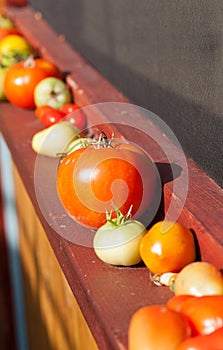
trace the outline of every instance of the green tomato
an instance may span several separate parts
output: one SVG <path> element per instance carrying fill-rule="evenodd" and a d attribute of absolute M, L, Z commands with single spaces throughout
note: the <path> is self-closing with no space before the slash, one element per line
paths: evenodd
<path fill-rule="evenodd" d="M 143 237 L 147 231 L 143 224 L 139 221 L 128 219 L 128 213 L 125 218 L 119 211 L 117 218 L 113 219 L 109 218 L 105 224 L 103 225 L 96 231 L 93 242 L 94 251 L 99 258 L 106 263 L 119 266 L 130 266 L 135 265 L 141 262 L 141 257 L 139 251 L 139 246 L 141 241 Z"/>
<path fill-rule="evenodd" d="M 72 100 L 72 96 L 70 90 L 64 81 L 58 78 L 53 77 L 49 77 L 40 81 L 35 88 L 34 93 L 34 100 L 37 107 L 44 105 L 48 105 L 52 107 L 52 108 L 59 109 L 64 105 L 71 102 Z"/>

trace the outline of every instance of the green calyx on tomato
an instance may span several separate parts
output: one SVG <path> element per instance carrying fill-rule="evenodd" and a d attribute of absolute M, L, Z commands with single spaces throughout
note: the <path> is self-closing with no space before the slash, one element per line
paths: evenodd
<path fill-rule="evenodd" d="M 93 244 L 94 250 L 97 256 L 104 262 L 113 265 L 124 266 L 128 266 L 135 265 L 141 262 L 141 258 L 139 252 L 139 245 L 143 236 L 145 235 L 146 229 L 142 223 L 138 221 L 130 219 L 131 215 L 132 205 L 127 214 L 123 215 L 117 207 L 115 210 L 117 216 L 114 218 L 112 218 L 112 212 L 107 213 L 107 222 L 99 228 L 95 234 Z"/>

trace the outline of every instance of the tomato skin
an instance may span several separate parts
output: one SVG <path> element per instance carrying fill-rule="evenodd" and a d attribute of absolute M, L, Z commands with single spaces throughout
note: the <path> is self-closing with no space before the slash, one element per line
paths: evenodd
<path fill-rule="evenodd" d="M 143 238 L 140 247 L 140 253 L 144 262 L 153 274 L 162 274 L 166 272 L 179 272 L 183 267 L 196 259 L 196 249 L 193 235 L 191 231 L 182 225 L 178 223 L 160 221 L 153 226 Z"/>
<path fill-rule="evenodd" d="M 78 222 L 88 227 L 97 228 L 106 223 L 106 212 L 114 211 L 113 202 L 125 216 L 129 209 L 133 205 L 132 215 L 141 215 L 149 205 L 152 200 L 156 185 L 156 174 L 154 166 L 148 157 L 128 150 L 119 150 L 112 147 L 96 149 L 93 147 L 86 147 L 88 148 L 75 151 L 62 159 L 58 167 L 57 180 L 58 193 L 61 201 L 68 213 Z M 146 187 L 144 185 L 146 177 Z"/>
<path fill-rule="evenodd" d="M 74 125 L 80 130 L 83 130 L 87 125 L 87 119 L 85 114 L 84 113 L 77 104 L 73 103 L 69 103 L 62 106 L 60 110 L 66 114 L 67 115 L 65 119 L 72 123 Z"/>
<path fill-rule="evenodd" d="M 194 337 L 189 338 L 182 342 L 178 348 L 176 349 L 179 350 L 222 350 L 223 348 L 223 326 L 210 334 L 206 335 L 202 335 Z"/>
<path fill-rule="evenodd" d="M 187 301 L 182 305 L 181 309 L 181 313 L 183 313 L 190 321 L 193 332 L 193 335 L 198 335 L 198 334 L 202 335 L 209 334 L 219 328 L 223 327 L 223 295 L 213 295 L 209 296 L 204 296 L 192 298 Z"/>
<path fill-rule="evenodd" d="M 128 332 L 128 350 L 152 350 L 156 349 L 163 350 L 176 350 L 180 344 L 191 335 L 191 330 L 187 319 L 181 314 L 164 306 L 156 305 L 146 306 L 139 309 L 134 313 L 130 320 Z"/>
<path fill-rule="evenodd" d="M 175 295 L 167 301 L 166 306 L 171 309 L 176 311 L 180 312 L 184 303 L 190 299 L 195 298 L 197 297 L 190 295 L 181 295 L 177 296 Z"/>
<path fill-rule="evenodd" d="M 5 77 L 4 86 L 5 94 L 9 102 L 19 107 L 24 108 L 31 109 L 35 108 L 34 95 L 34 91 L 37 84 L 43 79 L 47 77 L 52 76 L 58 75 L 58 70 L 53 64 L 49 63 L 42 59 L 33 59 L 30 64 L 25 61 L 19 62 L 11 67 L 7 72 Z"/>

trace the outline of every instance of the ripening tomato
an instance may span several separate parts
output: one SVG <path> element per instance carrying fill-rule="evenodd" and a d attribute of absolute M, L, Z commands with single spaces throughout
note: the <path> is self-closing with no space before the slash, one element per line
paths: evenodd
<path fill-rule="evenodd" d="M 106 212 L 113 212 L 115 216 L 114 204 L 125 216 L 132 205 L 133 206 L 132 213 L 133 218 L 139 217 L 150 205 L 153 199 L 158 179 L 156 169 L 154 164 L 146 154 L 139 153 L 125 149 L 121 149 L 107 145 L 106 147 L 99 144 L 77 150 L 64 157 L 60 162 L 57 175 L 57 187 L 60 200 L 69 214 L 78 222 L 86 226 L 94 228 L 98 228 L 106 222 Z"/>
<path fill-rule="evenodd" d="M 191 337 L 187 339 L 181 343 L 177 350 L 222 350 L 223 348 L 223 326 L 210 334 L 206 335 L 202 335 L 194 337 Z"/>
<path fill-rule="evenodd" d="M 146 306 L 139 309 L 135 312 L 131 318 L 128 331 L 128 340 L 129 350 L 153 350 L 157 349 L 162 350 L 176 350 L 180 344 L 191 335 L 191 330 L 187 318 L 182 314 L 173 310 L 171 310 L 164 306 L 158 305 L 153 305 L 151 306 Z"/>
<path fill-rule="evenodd" d="M 223 327 L 223 295 L 213 295 L 209 296 L 204 296 L 192 298 L 184 302 L 181 308 L 181 313 L 183 313 L 190 321 L 193 332 L 194 335 L 203 334 L 201 335 L 209 334 L 221 327 Z"/>
<path fill-rule="evenodd" d="M 182 295 L 186 294 L 198 296 L 209 295 L 223 295 L 223 277 L 221 271 L 212 264 L 204 261 L 197 261 L 191 263 L 186 266 L 175 276 L 173 284 L 171 288 L 176 295 Z"/>
<path fill-rule="evenodd" d="M 42 80 L 47 77 L 51 76 L 56 77 L 60 76 L 60 73 L 57 67 L 52 63 L 40 58 L 38 59 L 28 58 L 27 60 L 19 62 L 11 67 L 7 72 L 4 83 L 5 94 L 9 102 L 19 107 L 31 109 L 35 107 L 34 96 L 34 91 L 37 84 Z"/>
<path fill-rule="evenodd" d="M 20 35 L 15 34 L 12 34 L 8 35 L 0 41 L 0 58 L 1 66 L 6 67 L 10 67 L 17 63 L 18 62 L 25 60 L 29 56 L 34 54 L 34 49 L 24 37 Z"/>
<path fill-rule="evenodd" d="M 87 125 L 87 117 L 77 104 L 73 103 L 68 103 L 63 106 L 62 106 L 60 110 L 66 114 L 66 116 L 65 120 L 69 121 L 70 122 L 74 125 L 80 130 L 83 130 Z"/>
<path fill-rule="evenodd" d="M 155 274 L 162 274 L 166 272 L 178 272 L 186 265 L 196 260 L 196 248 L 194 238 L 192 232 L 187 228 L 179 223 L 161 221 L 152 226 L 152 227 L 144 237 L 141 242 L 140 248 L 140 252 L 142 259 L 151 272 Z"/>

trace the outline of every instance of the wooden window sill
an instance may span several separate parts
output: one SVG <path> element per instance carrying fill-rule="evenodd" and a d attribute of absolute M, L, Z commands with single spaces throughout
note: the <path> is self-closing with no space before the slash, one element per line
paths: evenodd
<path fill-rule="evenodd" d="M 99 349 L 106 349 L 113 350 L 127 349 L 127 331 L 130 318 L 136 309 L 146 304 L 164 303 L 172 294 L 167 288 L 153 286 L 149 280 L 149 272 L 146 267 L 128 268 L 109 266 L 98 260 L 94 253 L 93 249 L 71 243 L 54 232 L 45 219 L 39 207 L 35 193 L 34 178 L 34 171 L 36 156 L 31 147 L 31 140 L 33 135 L 42 128 L 33 111 L 16 108 L 7 102 L 0 105 L 0 119 L 1 131 L 7 143 L 17 169 L 38 217 L 45 231 L 48 240 L 71 289 L 95 339 Z M 101 102 L 130 102 L 105 79 L 60 36 L 37 14 L 28 6 L 23 7 L 10 7 L 6 9 L 6 14 L 12 18 L 17 26 L 32 45 L 39 49 L 41 55 L 55 62 L 61 71 L 68 72 L 67 81 L 71 88 L 76 102 L 81 106 L 85 106 Z M 189 174 L 189 186 L 186 203 L 178 220 L 195 231 L 200 245 L 202 259 L 212 262 L 219 268 L 223 266 L 223 238 L 222 234 L 223 200 L 223 192 L 191 159 L 187 159 Z M 172 198 L 172 182 L 168 181 L 164 186 L 164 210 L 173 199 L 177 208 L 182 198 Z M 164 162 L 156 150 L 152 150 L 153 156 L 160 163 Z M 85 229 L 74 223 L 74 230 L 81 233 Z M 175 180 L 180 185 L 184 186 L 183 180 L 180 176 Z M 106 115 L 101 115 L 101 120 L 108 121 L 110 117 Z M 138 122 L 147 123 L 141 116 Z M 172 142 L 165 140 L 170 148 Z M 120 122 L 114 119 L 109 121 Z M 157 133 L 156 127 L 152 126 Z"/>

